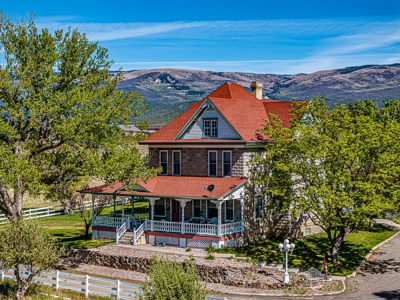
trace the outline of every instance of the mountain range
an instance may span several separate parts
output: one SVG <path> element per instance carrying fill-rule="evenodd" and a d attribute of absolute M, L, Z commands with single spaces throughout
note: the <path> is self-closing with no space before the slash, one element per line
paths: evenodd
<path fill-rule="evenodd" d="M 367 65 L 320 71 L 309 74 L 281 75 L 267 74 L 258 74 L 238 72 L 219 72 L 173 69 L 163 69 L 137 70 L 124 72 L 124 78 L 117 87 L 124 90 L 135 90 L 139 89 L 149 107 L 149 113 L 134 120 L 143 119 L 149 120 L 149 124 L 165 124 L 187 109 L 189 105 L 198 101 L 225 82 L 236 82 L 249 90 L 252 81 L 258 81 L 263 83 L 263 98 L 292 100 L 307 99 L 324 94 L 329 104 L 340 103 L 348 103 L 357 100 L 371 98 L 380 105 L 384 100 L 400 98 L 400 64 L 393 64 L 389 65 Z"/>

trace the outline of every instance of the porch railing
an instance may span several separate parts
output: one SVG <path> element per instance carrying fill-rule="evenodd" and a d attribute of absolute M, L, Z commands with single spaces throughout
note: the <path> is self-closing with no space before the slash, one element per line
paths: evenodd
<path fill-rule="evenodd" d="M 209 235 L 216 236 L 217 234 L 218 225 L 208 224 L 185 223 L 184 223 L 184 232 L 186 233 L 202 235 Z"/>
<path fill-rule="evenodd" d="M 100 226 L 115 227 L 119 227 L 123 225 L 121 224 L 124 224 L 127 219 L 128 218 L 116 217 L 115 217 L 103 215 L 101 216 L 96 216 L 94 220 L 94 226 Z"/>
<path fill-rule="evenodd" d="M 239 222 L 228 223 L 224 224 L 221 225 L 221 235 L 224 236 L 233 234 L 238 233 L 240 233 L 244 231 L 244 225 L 243 221 L 239 221 Z"/>
<path fill-rule="evenodd" d="M 147 221 L 146 219 L 138 228 L 133 231 L 133 245 L 137 245 L 136 244 L 139 239 L 143 234 L 145 230 Z"/>
<path fill-rule="evenodd" d="M 180 222 L 161 221 L 160 221 L 153 221 L 153 231 L 172 232 L 174 232 L 181 233 L 182 229 L 182 223 Z M 147 222 L 151 222 L 150 220 Z M 148 228 L 150 227 L 148 226 L 147 226 Z"/>
<path fill-rule="evenodd" d="M 127 229 L 127 227 L 129 223 L 129 217 L 128 220 L 123 223 L 119 229 L 117 226 L 116 233 L 116 244 L 118 244 L 119 238 L 121 238 L 126 231 Z"/>
<path fill-rule="evenodd" d="M 132 228 L 138 234 L 137 239 L 141 236 L 141 231 L 154 231 L 176 233 L 192 234 L 199 235 L 218 236 L 218 225 L 214 224 L 206 224 L 188 223 L 164 221 L 152 220 L 145 220 L 144 222 L 132 220 L 131 224 L 128 222 L 129 218 L 124 218 L 108 216 L 97 216 L 94 221 L 94 225 L 101 226 L 114 227 L 119 231 L 125 223 L 126 229 Z M 221 237 L 244 232 L 244 223 L 241 221 L 237 222 L 221 224 Z M 153 221 L 153 227 L 151 225 Z"/>

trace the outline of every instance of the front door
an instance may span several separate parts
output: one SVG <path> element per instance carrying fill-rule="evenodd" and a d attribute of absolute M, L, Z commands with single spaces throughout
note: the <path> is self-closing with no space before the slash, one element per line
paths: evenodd
<path fill-rule="evenodd" d="M 179 222 L 180 216 L 180 210 L 179 212 L 180 206 L 180 202 L 175 200 L 172 200 L 172 221 L 175 222 Z"/>

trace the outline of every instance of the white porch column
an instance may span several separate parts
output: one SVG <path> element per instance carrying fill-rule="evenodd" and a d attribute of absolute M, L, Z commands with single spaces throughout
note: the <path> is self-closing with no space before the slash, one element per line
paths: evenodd
<path fill-rule="evenodd" d="M 127 200 L 127 198 L 121 198 L 122 210 L 122 221 L 124 217 L 124 207 L 125 203 Z"/>
<path fill-rule="evenodd" d="M 222 201 L 218 201 L 219 200 L 215 201 L 210 201 L 216 205 L 218 212 L 218 218 L 217 233 L 217 237 L 221 237 L 221 226 L 222 220 L 221 211 Z"/>
<path fill-rule="evenodd" d="M 154 198 L 149 198 L 149 200 L 151 207 L 151 224 L 150 231 L 153 231 L 154 229 L 154 207 L 155 201 L 158 199 Z"/>
<path fill-rule="evenodd" d="M 93 193 L 92 196 L 92 206 L 91 210 L 92 216 L 92 227 L 93 229 L 93 225 L 95 224 L 95 215 L 94 211 L 95 199 L 96 197 Z"/>
<path fill-rule="evenodd" d="M 241 211 L 241 231 L 244 232 L 244 199 L 242 198 L 240 199 Z"/>
<path fill-rule="evenodd" d="M 184 217 L 184 212 L 185 214 L 184 208 L 186 207 L 186 203 L 192 200 L 185 199 L 181 199 L 179 200 L 180 204 L 182 213 L 181 218 L 181 233 L 184 234 L 185 232 L 184 223 L 185 225 L 184 220 L 185 222 Z"/>

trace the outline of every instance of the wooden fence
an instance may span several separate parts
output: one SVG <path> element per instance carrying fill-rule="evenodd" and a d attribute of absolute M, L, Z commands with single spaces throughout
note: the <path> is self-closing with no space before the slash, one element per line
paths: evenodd
<path fill-rule="evenodd" d="M 119 280 L 113 280 L 86 275 L 74 274 L 51 270 L 47 270 L 40 275 L 34 277 L 33 282 L 39 284 L 41 284 L 53 287 L 57 290 L 61 288 L 64 289 L 76 291 L 84 293 L 87 298 L 89 294 L 92 294 L 119 299 L 133 300 L 138 299 L 137 296 L 142 294 L 140 285 L 121 281 Z M 15 279 L 14 273 L 12 269 L 1 270 L 1 277 L 2 281 L 6 278 L 11 279 Z M 29 272 L 23 269 L 20 273 L 21 278 L 27 278 Z M 226 300 L 226 298 L 218 298 L 207 295 L 206 300 Z"/>
<path fill-rule="evenodd" d="M 28 209 L 24 209 L 22 213 L 24 219 L 44 218 L 64 214 L 64 209 L 62 205 L 56 205 L 54 206 L 50 206 L 39 208 Z M 7 223 L 7 218 L 4 214 L 0 214 L 0 224 L 4 224 Z M 91 200 L 89 200 L 84 202 L 85 209 L 91 209 L 91 204 L 92 206 Z M 74 210 L 74 212 L 79 211 L 79 207 L 77 205 Z M 112 206 L 115 204 L 111 203 L 106 206 Z M 119 202 L 118 200 L 117 203 Z"/>

